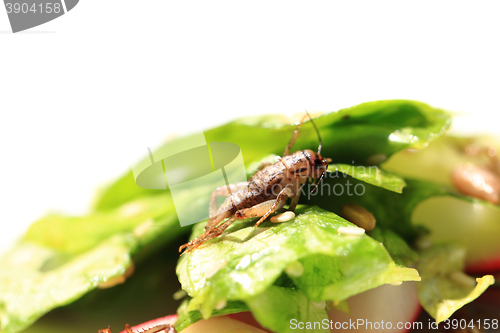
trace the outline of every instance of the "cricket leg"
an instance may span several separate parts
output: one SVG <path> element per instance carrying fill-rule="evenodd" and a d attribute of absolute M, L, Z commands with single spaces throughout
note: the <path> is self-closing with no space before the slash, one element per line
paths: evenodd
<path fill-rule="evenodd" d="M 209 220 L 205 226 L 205 232 L 208 232 L 218 226 L 223 220 L 227 218 L 231 215 L 231 211 L 229 210 L 225 210 L 227 211 L 220 212 L 219 214 L 212 217 L 209 217 Z"/>
<path fill-rule="evenodd" d="M 192 241 L 187 244 L 183 245 L 179 250 L 179 251 L 183 251 L 181 250 L 186 247 L 188 248 L 186 252 L 189 252 L 195 249 L 207 241 L 216 237 L 217 237 L 223 233 L 225 229 L 227 229 L 236 219 L 236 217 L 232 216 L 226 221 L 217 227 L 209 231 L 207 231 Z"/>
<path fill-rule="evenodd" d="M 232 184 L 221 186 L 215 189 L 212 193 L 210 198 L 209 209 L 209 214 L 210 218 L 214 217 L 216 215 L 217 211 L 217 197 L 224 196 L 228 196 L 232 195 L 233 192 L 236 192 L 247 187 L 248 186 L 248 182 L 239 182 L 241 183 Z"/>
<path fill-rule="evenodd" d="M 307 115 L 305 115 L 300 122 L 294 131 L 290 140 L 284 151 L 283 156 L 285 156 L 289 155 L 290 150 L 294 144 L 298 137 L 299 133 L 299 131 L 304 121 L 307 117 Z"/>
<path fill-rule="evenodd" d="M 201 240 L 206 236 L 211 234 L 218 224 L 231 215 L 231 211 L 226 211 L 210 220 L 209 221 L 205 227 L 205 232 L 201 235 L 187 243 L 183 245 L 179 248 L 179 252 L 182 252 L 183 249 L 187 247 L 189 248 Z"/>
<path fill-rule="evenodd" d="M 276 199 L 270 200 L 254 206 L 250 208 L 243 209 L 236 212 L 236 219 L 244 219 L 252 217 L 261 217 L 254 226 L 256 227 L 262 223 L 270 214 L 283 207 L 289 197 L 293 197 L 293 193 L 290 188 L 286 187 L 281 191 Z"/>
<path fill-rule="evenodd" d="M 293 197 L 291 198 L 291 202 L 289 207 L 289 211 L 294 211 L 297 205 L 300 198 L 301 193 L 300 189 L 297 194 Z"/>
<path fill-rule="evenodd" d="M 261 217 L 275 205 L 277 201 L 276 199 L 272 199 L 256 205 L 252 207 L 239 210 L 235 214 L 237 219 L 244 219 L 256 217 Z M 286 200 L 282 200 L 281 204 L 276 207 L 276 211 L 277 210 L 281 208 L 285 205 Z"/>

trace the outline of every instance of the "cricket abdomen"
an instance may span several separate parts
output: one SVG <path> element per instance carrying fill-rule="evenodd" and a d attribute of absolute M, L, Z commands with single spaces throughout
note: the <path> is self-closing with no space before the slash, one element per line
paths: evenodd
<path fill-rule="evenodd" d="M 302 166 L 306 167 L 308 163 L 307 156 L 302 150 L 289 155 L 285 156 L 279 161 L 259 171 L 251 177 L 246 188 L 234 193 L 229 197 L 225 201 L 220 207 L 219 212 L 223 212 L 229 210 L 233 214 L 240 209 L 249 208 L 266 201 L 276 199 L 283 188 L 290 187 L 295 191 L 305 182 L 301 179 L 290 169 L 298 169 Z"/>

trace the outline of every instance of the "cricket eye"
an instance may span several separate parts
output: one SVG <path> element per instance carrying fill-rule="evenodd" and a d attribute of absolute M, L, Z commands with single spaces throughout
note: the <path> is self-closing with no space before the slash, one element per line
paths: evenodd
<path fill-rule="evenodd" d="M 316 158 L 314 162 L 315 166 L 315 167 L 319 167 L 323 164 L 321 159 L 317 158 L 317 160 Z"/>

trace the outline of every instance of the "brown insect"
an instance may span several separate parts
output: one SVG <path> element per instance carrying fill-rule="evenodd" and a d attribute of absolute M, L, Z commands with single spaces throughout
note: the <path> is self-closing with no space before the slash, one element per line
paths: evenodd
<path fill-rule="evenodd" d="M 128 324 L 126 324 L 125 327 L 125 331 L 128 333 L 177 333 L 177 332 L 174 327 L 174 326 L 167 324 L 163 324 L 154 326 L 144 330 L 139 330 L 135 332 L 132 330 Z"/>
<path fill-rule="evenodd" d="M 163 324 L 154 326 L 146 329 L 138 330 L 134 332 L 130 327 L 128 323 L 125 326 L 125 332 L 130 333 L 177 333 L 177 332 L 174 327 L 174 326 L 167 324 Z M 111 333 L 111 331 L 109 327 L 106 329 L 102 329 L 97 332 L 99 333 Z"/>
<path fill-rule="evenodd" d="M 186 248 L 188 253 L 211 239 L 219 236 L 235 221 L 255 217 L 262 217 L 253 225 L 257 228 L 269 215 L 283 207 L 288 199 L 292 199 L 288 210 L 294 211 L 298 203 L 302 187 L 306 182 L 308 178 L 319 179 L 318 184 L 325 174 L 331 158 L 324 159 L 321 155 L 322 142 L 319 132 L 308 112 L 298 125 L 285 149 L 283 156 L 279 161 L 271 165 L 262 165 L 261 170 L 251 177 L 249 181 L 217 188 L 211 195 L 209 209 L 209 220 L 205 228 L 205 232 L 201 235 L 179 248 L 179 252 Z M 308 115 L 318 136 L 319 144 L 317 154 L 311 150 L 303 150 L 293 153 L 289 152 L 297 138 L 304 120 Z M 228 196 L 224 202 L 217 210 L 217 196 Z"/>

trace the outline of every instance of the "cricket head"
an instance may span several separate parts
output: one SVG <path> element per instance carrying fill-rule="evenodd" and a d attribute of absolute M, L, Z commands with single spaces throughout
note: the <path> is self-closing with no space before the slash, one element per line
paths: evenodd
<path fill-rule="evenodd" d="M 329 158 L 324 158 L 318 153 L 316 153 L 311 150 L 306 150 L 306 155 L 308 160 L 310 172 L 308 176 L 315 179 L 320 178 L 322 178 L 326 172 L 328 165 L 332 160 Z"/>

